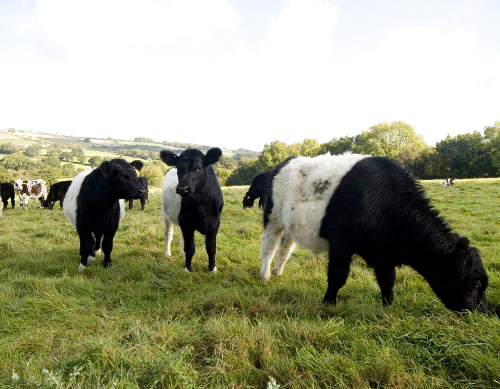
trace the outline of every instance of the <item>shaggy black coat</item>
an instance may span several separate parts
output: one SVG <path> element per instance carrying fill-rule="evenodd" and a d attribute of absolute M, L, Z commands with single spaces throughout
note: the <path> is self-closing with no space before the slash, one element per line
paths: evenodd
<path fill-rule="evenodd" d="M 8 204 L 8 199 L 10 198 L 13 209 L 15 206 L 15 192 L 13 183 L 9 182 L 2 182 L 0 185 L 1 196 L 4 208 L 7 208 Z"/>
<path fill-rule="evenodd" d="M 102 250 L 104 254 L 103 266 L 108 267 L 111 263 L 111 256 L 114 236 L 118 228 L 120 220 L 120 210 L 119 199 L 130 198 L 138 199 L 144 192 L 142 185 L 138 182 L 136 171 L 129 163 L 122 159 L 115 159 L 104 162 L 87 176 L 82 183 L 77 202 L 76 219 L 77 229 L 80 239 L 80 246 L 81 266 L 87 266 L 88 256 L 95 257 L 95 251 L 99 250 L 102 238 Z"/>
<path fill-rule="evenodd" d="M 345 283 L 348 276 L 352 254 L 357 253 L 374 269 L 382 294 L 383 305 L 392 303 L 396 266 L 409 265 L 425 278 L 436 294 L 449 309 L 456 311 L 476 309 L 485 313 L 488 309 L 485 293 L 488 283 L 488 278 L 477 248 L 469 246 L 469 240 L 452 231 L 426 198 L 422 188 L 400 165 L 386 158 L 370 157 L 360 161 L 344 176 L 331 198 L 321 225 L 320 236 L 329 241 L 328 288 L 323 301 L 335 304 L 338 291 Z"/>
<path fill-rule="evenodd" d="M 268 177 L 270 172 L 266 172 L 258 175 L 253 179 L 251 184 L 243 199 L 243 208 L 249 208 L 253 207 L 255 199 L 259 198 L 259 208 L 262 208 L 264 206 L 267 192 L 268 182 Z"/>
<path fill-rule="evenodd" d="M 47 200 L 42 201 L 42 206 L 51 210 L 52 210 L 56 201 L 60 201 L 60 207 L 62 210 L 65 196 L 68 189 L 71 184 L 71 179 L 66 181 L 61 181 L 51 185 L 47 198 Z"/>
<path fill-rule="evenodd" d="M 206 249 L 209 261 L 209 271 L 215 270 L 216 238 L 220 223 L 220 217 L 224 203 L 220 184 L 214 170 L 211 165 L 219 161 L 223 152 L 218 148 L 211 148 L 204 156 L 201 151 L 194 149 L 187 149 L 178 156 L 167 150 L 162 150 L 159 155 L 163 162 L 170 166 L 175 166 L 177 170 L 178 182 L 176 193 L 182 196 L 180 212 L 178 218 L 184 241 L 185 263 L 185 268 L 191 272 L 191 261 L 195 251 L 194 231 L 197 231 L 205 236 Z"/>

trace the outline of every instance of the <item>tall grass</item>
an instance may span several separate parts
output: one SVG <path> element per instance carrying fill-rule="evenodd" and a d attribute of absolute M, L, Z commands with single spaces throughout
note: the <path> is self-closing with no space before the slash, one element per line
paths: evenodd
<path fill-rule="evenodd" d="M 259 282 L 260 259 L 261 211 L 256 208 L 243 210 L 240 204 L 247 187 L 223 188 L 225 203 L 218 240 L 217 273 L 209 274 L 203 236 L 196 235 L 197 251 L 193 261 L 193 274 L 184 273 L 177 232 L 172 247 L 173 256 L 166 259 L 160 208 L 161 193 L 153 192 L 144 212 L 137 206 L 127 213 L 116 235 L 111 268 L 103 269 L 100 265 L 101 257 L 82 273 L 78 272 L 78 236 L 59 209 L 51 211 L 37 209 L 32 201 L 29 212 L 8 209 L 3 212 L 0 240 L 0 388 L 264 388 L 268 387 L 299 388 L 494 388 L 500 387 L 500 323 L 497 317 L 471 313 L 460 315 L 448 311 L 418 274 L 407 266 L 397 270 L 394 305 L 383 309 L 379 290 L 372 271 L 359 257 L 355 260 L 347 284 L 339 292 L 338 304 L 334 307 L 320 304 L 326 289 L 326 257 L 314 259 L 307 250 L 298 249 L 287 264 L 282 277 L 272 277 L 268 283 Z M 490 278 L 487 300 L 494 305 L 499 301 L 499 266 L 500 233 L 497 221 L 500 210 L 500 180 L 464 180 L 446 189 L 431 181 L 424 184 L 435 205 L 456 231 L 467 236 L 480 250 Z"/>

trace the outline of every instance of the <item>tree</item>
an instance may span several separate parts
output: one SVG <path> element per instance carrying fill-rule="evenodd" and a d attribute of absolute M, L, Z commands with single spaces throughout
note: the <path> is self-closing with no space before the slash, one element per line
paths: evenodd
<path fill-rule="evenodd" d="M 269 144 L 265 144 L 264 148 L 262 152 L 259 156 L 257 165 L 259 172 L 263 172 L 271 170 L 274 166 L 291 156 L 297 156 L 299 151 L 297 147 L 293 145 L 290 146 L 283 142 L 277 140 Z"/>
<path fill-rule="evenodd" d="M 94 156 L 88 159 L 88 163 L 90 164 L 92 168 L 94 168 L 98 166 L 102 163 L 102 158 L 98 156 Z"/>
<path fill-rule="evenodd" d="M 346 153 L 344 152 L 352 151 L 354 144 L 354 137 L 350 136 L 345 136 L 338 139 L 334 138 L 329 142 L 320 145 L 319 154 L 326 154 L 327 152 L 333 155 L 340 155 Z"/>
<path fill-rule="evenodd" d="M 83 149 L 82 150 L 81 146 L 77 145 L 77 146 L 72 148 L 71 150 L 71 154 L 75 157 L 78 162 L 83 164 L 85 161 L 85 157 Z"/>
<path fill-rule="evenodd" d="M 301 156 L 305 156 L 314 157 L 318 155 L 320 150 L 320 145 L 316 140 L 308 138 L 307 138 L 301 143 L 300 147 L 300 151 L 299 152 Z"/>
<path fill-rule="evenodd" d="M 354 152 L 362 154 L 369 154 L 375 156 L 385 156 L 397 159 L 403 163 L 417 157 L 426 146 L 422 136 L 416 133 L 415 129 L 410 125 L 401 121 L 390 123 L 383 122 L 371 127 L 369 131 L 364 131 L 355 137 L 354 146 Z"/>
<path fill-rule="evenodd" d="M 70 152 L 65 151 L 60 154 L 59 158 L 61 161 L 65 160 L 69 162 L 73 161 L 74 155 Z"/>
<path fill-rule="evenodd" d="M 29 157 L 35 157 L 39 155 L 40 151 L 40 147 L 38 144 L 35 144 L 31 145 L 24 150 L 23 154 Z"/>
<path fill-rule="evenodd" d="M 240 185 L 250 185 L 253 179 L 256 175 L 260 173 L 257 166 L 259 162 L 257 158 L 251 159 L 247 158 L 243 158 L 238 162 L 238 166 L 225 181 L 225 186 Z"/>
<path fill-rule="evenodd" d="M 75 169 L 74 165 L 71 163 L 65 163 L 62 168 L 62 176 L 66 178 L 69 178 L 74 177 L 76 172 Z"/>
<path fill-rule="evenodd" d="M 58 167 L 49 167 L 49 168 L 42 170 L 42 179 L 45 180 L 45 181 L 47 185 L 47 189 L 49 189 L 51 185 L 57 182 L 58 182 L 62 175 L 62 170 Z"/>
<path fill-rule="evenodd" d="M 151 164 L 152 165 L 147 165 L 143 167 L 140 174 L 142 177 L 146 177 L 148 180 L 148 185 L 151 186 L 161 186 L 163 178 L 164 178 L 164 173 L 161 167 L 157 165 Z"/>

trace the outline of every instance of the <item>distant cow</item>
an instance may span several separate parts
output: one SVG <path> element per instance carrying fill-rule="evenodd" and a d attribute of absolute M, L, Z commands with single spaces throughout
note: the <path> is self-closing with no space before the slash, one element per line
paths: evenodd
<path fill-rule="evenodd" d="M 144 210 L 145 204 L 148 199 L 149 190 L 148 187 L 148 181 L 146 177 L 138 177 L 138 179 L 144 190 L 144 192 L 139 199 L 141 204 L 141 210 Z M 130 163 L 135 169 L 136 169 L 137 173 L 141 171 L 143 167 L 143 162 L 139 160 L 135 160 Z M 133 199 L 127 199 L 125 200 L 129 202 L 129 209 L 133 209 Z"/>
<path fill-rule="evenodd" d="M 328 286 L 323 302 L 336 304 L 338 290 L 345 284 L 348 276 L 352 254 L 357 253 L 373 268 L 382 293 L 382 301 L 385 306 L 392 303 L 396 266 L 409 265 L 423 276 L 447 308 L 456 311 L 477 309 L 482 312 L 487 312 L 485 293 L 488 283 L 488 278 L 477 249 L 469 245 L 469 240 L 452 231 L 446 223 L 430 205 L 421 186 L 400 166 L 387 158 L 347 154 L 340 156 L 323 155 L 315 158 L 301 157 L 292 160 L 271 172 L 270 184 L 264 212 L 264 231 L 262 239 L 262 266 L 260 278 L 267 280 L 270 276 L 270 264 L 277 248 L 277 257 L 273 272 L 278 275 L 282 273 L 284 265 L 297 243 L 316 252 L 329 251 Z"/>
<path fill-rule="evenodd" d="M 0 186 L 0 196 L 2 199 L 4 209 L 5 208 L 7 208 L 8 204 L 8 200 L 10 197 L 12 208 L 16 207 L 15 206 L 15 192 L 13 182 L 2 182 Z"/>
<path fill-rule="evenodd" d="M 215 259 L 216 251 L 216 237 L 220 223 L 220 217 L 224 202 L 220 184 L 211 165 L 217 162 L 221 157 L 222 153 L 219 148 L 211 148 L 204 156 L 201 151 L 194 149 L 187 149 L 178 156 L 167 150 L 161 150 L 160 155 L 163 162 L 176 168 L 169 171 L 164 178 L 162 184 L 162 207 L 165 229 L 166 251 L 167 256 L 171 255 L 170 247 L 173 236 L 174 225 L 179 225 L 181 232 L 181 244 L 185 257 L 185 270 L 191 272 L 191 261 L 195 251 L 194 234 L 195 230 L 206 236 L 205 241 L 209 262 L 208 271 L 216 271 Z"/>
<path fill-rule="evenodd" d="M 259 198 L 259 208 L 262 208 L 265 202 L 265 198 L 267 191 L 267 179 L 270 172 L 266 172 L 258 175 L 254 177 L 251 184 L 249 189 L 246 193 L 243 199 L 243 208 L 249 208 L 253 207 L 255 199 Z"/>
<path fill-rule="evenodd" d="M 63 204 L 65 196 L 68 190 L 68 189 L 72 182 L 70 179 L 66 181 L 61 181 L 53 184 L 50 188 L 47 199 L 41 203 L 46 208 L 52 210 L 55 202 L 59 201 L 61 210 L 63 208 Z"/>
<path fill-rule="evenodd" d="M 0 193 L 0 217 L 2 216 L 3 208 L 3 201 L 1 195 L 1 190 Z M 0 182 L 0 188 L 1 186 L 1 180 Z"/>
<path fill-rule="evenodd" d="M 146 202 L 147 202 L 148 198 L 149 191 L 148 186 L 148 181 L 146 177 L 138 177 L 138 180 L 144 190 L 144 192 L 140 197 L 139 199 L 141 204 L 141 210 L 144 210 Z M 133 199 L 128 199 L 129 203 L 129 209 L 133 209 Z"/>
<path fill-rule="evenodd" d="M 442 181 L 441 180 L 440 185 L 446 187 L 450 186 L 454 184 L 454 179 L 452 178 L 447 178 L 446 181 Z"/>
<path fill-rule="evenodd" d="M 99 254 L 102 240 L 102 249 L 104 253 L 103 267 L 108 267 L 111 263 L 110 255 L 113 247 L 113 238 L 124 215 L 124 198 L 139 198 L 144 191 L 137 179 L 136 171 L 129 163 L 122 159 L 114 159 L 110 161 L 104 161 L 98 168 L 85 171 L 76 176 L 73 180 L 66 195 L 64 205 L 64 213 L 72 225 L 76 227 L 80 238 L 80 260 L 79 270 L 83 270 L 87 265 L 87 261 L 95 259 L 96 252 Z"/>
<path fill-rule="evenodd" d="M 35 199 L 39 199 L 40 203 L 40 207 L 42 207 L 42 203 L 47 197 L 47 193 L 46 182 L 42 179 L 37 180 L 28 181 L 16 180 L 14 182 L 14 189 L 18 194 L 20 201 L 20 209 L 28 209 L 29 198 Z"/>

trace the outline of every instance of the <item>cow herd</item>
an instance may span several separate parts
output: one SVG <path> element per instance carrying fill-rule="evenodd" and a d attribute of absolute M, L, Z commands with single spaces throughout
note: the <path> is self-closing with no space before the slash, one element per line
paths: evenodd
<path fill-rule="evenodd" d="M 374 269 L 384 307 L 392 303 L 397 266 L 408 265 L 421 274 L 447 308 L 454 311 L 473 310 L 488 313 L 488 306 L 485 295 L 488 278 L 478 251 L 467 239 L 452 230 L 429 203 L 421 186 L 397 163 L 387 158 L 353 154 L 333 156 L 327 154 L 316 157 L 291 157 L 280 163 L 272 170 L 255 177 L 243 200 L 243 208 L 251 207 L 257 198 L 263 211 L 263 230 L 261 252 L 262 265 L 259 278 L 269 280 L 272 260 L 276 257 L 273 269 L 273 275 L 281 275 L 285 265 L 297 244 L 316 253 L 327 252 L 329 257 L 327 274 L 328 286 L 322 302 L 336 304 L 338 291 L 346 284 L 353 254 L 358 254 Z M 147 186 L 136 177 L 143 164 L 129 163 L 121 158 L 103 162 L 98 168 L 81 172 L 73 180 L 54 184 L 47 195 L 44 181 L 14 181 L 14 190 L 18 192 L 22 207 L 26 198 L 40 198 L 43 206 L 50 208 L 58 201 L 70 223 L 76 228 L 80 239 L 80 271 L 99 254 L 102 245 L 105 268 L 110 265 L 114 237 L 124 213 L 124 200 L 141 199 L 142 210 L 147 197 Z M 205 154 L 195 149 L 188 149 L 177 155 L 164 149 L 160 154 L 161 160 L 170 167 L 162 182 L 162 212 L 165 229 L 166 255 L 171 255 L 170 247 L 175 225 L 180 227 L 181 248 L 185 258 L 185 271 L 191 272 L 191 261 L 195 251 L 194 231 L 204 234 L 209 271 L 215 273 L 216 239 L 224 203 L 222 191 L 212 165 L 222 157 L 220 148 L 212 148 Z M 7 204 L 2 183 L 2 201 Z"/>

